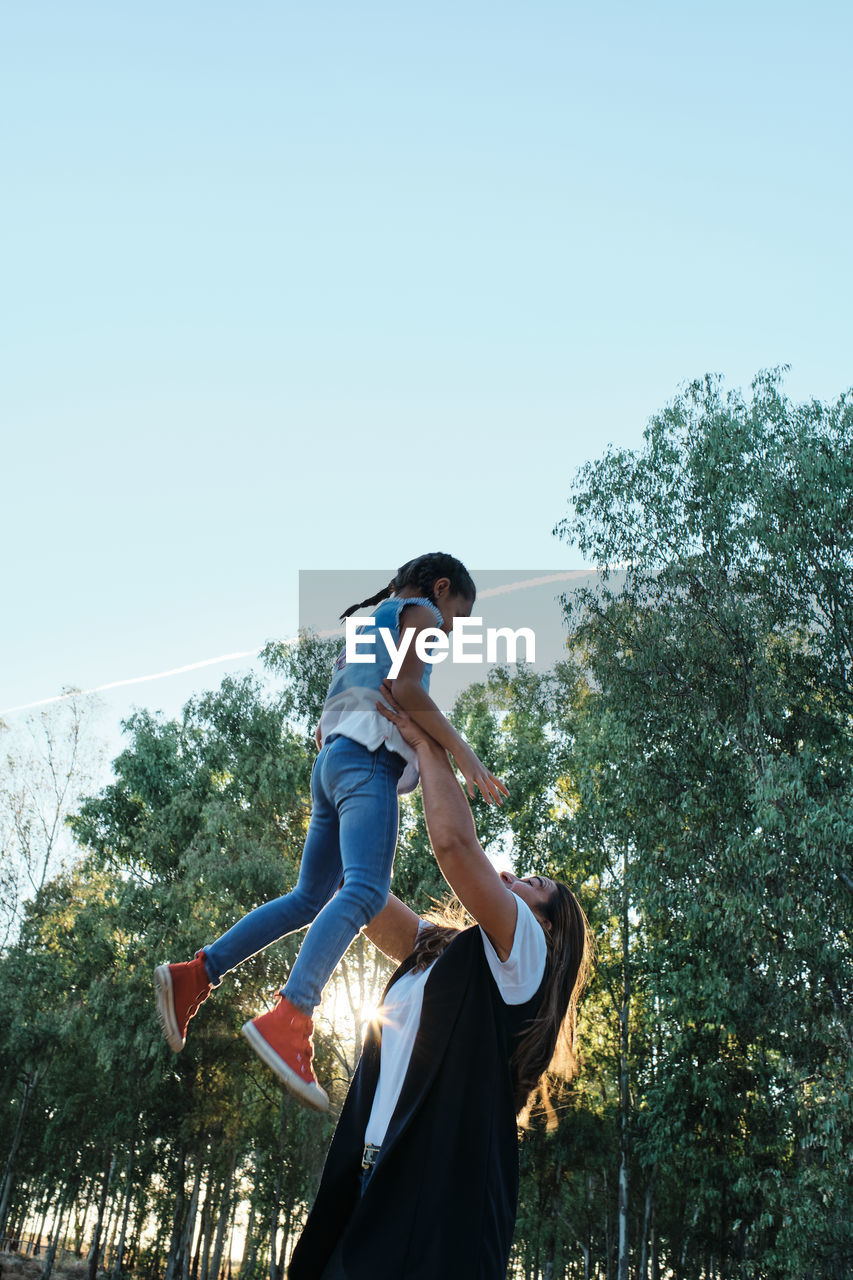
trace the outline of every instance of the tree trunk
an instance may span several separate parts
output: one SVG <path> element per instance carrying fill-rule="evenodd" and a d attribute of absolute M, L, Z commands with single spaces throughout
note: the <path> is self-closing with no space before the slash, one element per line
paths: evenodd
<path fill-rule="evenodd" d="M 277 1273 L 277 1243 L 279 1203 L 281 1183 L 281 1173 L 279 1172 L 276 1181 L 270 1218 L 269 1269 L 269 1280 L 278 1280 Z"/>
<path fill-rule="evenodd" d="M 201 1215 L 199 1235 L 193 1262 L 192 1280 L 206 1279 L 206 1272 L 209 1260 L 211 1229 L 212 1208 L 216 1192 L 216 1184 L 209 1181 L 206 1188 Z"/>
<path fill-rule="evenodd" d="M 101 1234 L 106 1203 L 115 1160 L 111 1152 L 106 1167 L 98 1207 L 96 1223 L 88 1261 L 88 1280 L 95 1280 L 98 1268 L 100 1249 Z"/>
<path fill-rule="evenodd" d="M 288 1239 L 288 1235 L 286 1231 L 282 1231 L 276 1270 L 276 1280 L 283 1280 L 286 1251 Z"/>
<path fill-rule="evenodd" d="M 256 1205 L 254 1197 L 251 1198 L 250 1203 L 249 1215 L 240 1270 L 238 1274 L 238 1280 L 247 1280 L 254 1268 L 254 1261 L 257 1251 L 257 1245 L 255 1239 L 256 1225 L 255 1227 Z"/>
<path fill-rule="evenodd" d="M 611 1273 L 613 1253 L 612 1223 L 611 1219 L 607 1167 L 603 1171 L 604 1204 L 605 1218 L 605 1280 L 611 1280 Z"/>
<path fill-rule="evenodd" d="M 15 1159 L 21 1143 L 25 1118 L 34 1092 L 37 1085 L 41 1068 L 37 1067 L 33 1073 L 28 1073 L 11 1146 L 7 1157 L 0 1189 L 0 1240 L 4 1236 L 8 1217 L 11 1192 L 14 1180 L 14 1171 Z"/>
<path fill-rule="evenodd" d="M 133 1274 L 136 1268 L 140 1251 L 141 1239 L 144 1232 L 148 1217 L 147 1189 L 144 1182 L 138 1189 L 132 1211 L 132 1222 L 130 1228 L 130 1239 L 128 1247 L 127 1264 L 127 1270 Z M 156 1239 L 158 1264 L 160 1243 L 162 1236 L 161 1224 L 158 1218 L 157 1224 Z"/>
<path fill-rule="evenodd" d="M 40 1252 L 41 1229 L 43 1221 L 43 1215 L 46 1211 L 46 1205 L 43 1199 L 37 1199 L 37 1187 L 33 1187 L 28 1196 L 27 1203 L 26 1225 L 28 1229 L 29 1240 L 26 1252 L 28 1256 L 38 1257 Z"/>
<path fill-rule="evenodd" d="M 62 1227 L 62 1235 L 57 1247 L 60 1258 L 63 1251 L 68 1251 L 69 1245 L 69 1234 L 74 1204 L 79 1193 L 80 1186 L 79 1157 L 65 1184 L 65 1192 L 61 1215 Z"/>
<path fill-rule="evenodd" d="M 226 1231 L 231 1215 L 231 1197 L 234 1175 L 236 1167 L 236 1150 L 230 1155 L 223 1187 L 211 1264 L 209 1274 L 211 1280 L 218 1280 L 220 1271 Z"/>
<path fill-rule="evenodd" d="M 175 1280 L 180 1259 L 180 1245 L 183 1224 L 186 1193 L 185 1182 L 186 1177 L 185 1160 L 185 1155 L 183 1147 L 179 1154 L 178 1172 L 172 1230 L 166 1268 L 164 1275 L 164 1280 Z"/>
<path fill-rule="evenodd" d="M 270 1235 L 269 1274 L 270 1280 L 281 1280 L 278 1269 L 278 1251 L 277 1247 L 279 1226 L 281 1188 L 282 1184 L 282 1172 L 286 1147 L 286 1137 L 287 1093 L 283 1093 L 279 1111 L 278 1170 L 276 1179 L 274 1196 L 270 1219 Z"/>
<path fill-rule="evenodd" d="M 282 1255 L 285 1250 L 284 1246 L 289 1242 L 293 1225 L 293 1201 L 288 1197 L 285 1208 L 285 1217 L 283 1227 L 283 1236 Z"/>
<path fill-rule="evenodd" d="M 41 1273 L 40 1280 L 50 1280 L 60 1237 L 63 1222 L 64 1214 L 70 1193 L 67 1185 L 61 1196 L 57 1214 Z"/>
<path fill-rule="evenodd" d="M 199 1229 L 195 1238 L 195 1249 L 193 1253 L 192 1249 L 193 1236 L 188 1243 L 191 1256 L 187 1280 L 199 1280 L 199 1268 L 205 1228 L 205 1213 L 207 1196 L 210 1194 L 208 1189 L 203 1197 L 200 1187 L 199 1200 L 201 1204 L 201 1213 L 196 1205 L 196 1220 L 199 1224 Z"/>
<path fill-rule="evenodd" d="M 122 1271 L 123 1261 L 132 1196 L 132 1174 L 135 1151 L 135 1143 L 131 1145 L 125 1171 L 126 1185 L 121 1229 L 118 1246 L 113 1262 L 112 1273 L 112 1280 L 119 1280 Z"/>
<path fill-rule="evenodd" d="M 108 1270 L 108 1258 L 112 1257 L 114 1252 L 115 1238 L 119 1217 L 119 1202 L 113 1194 L 108 1200 L 105 1222 L 102 1234 L 102 1265 L 104 1270 Z"/>
<path fill-rule="evenodd" d="M 628 846 L 623 849 L 622 916 L 621 926 L 622 940 L 622 999 L 619 1019 L 620 1025 L 620 1164 L 618 1198 L 619 1238 L 618 1269 L 618 1280 L 629 1280 L 629 1260 L 630 1254 L 628 1234 L 630 1131 L 629 1027 L 630 1004 L 631 996 L 629 900 L 628 883 Z"/>
<path fill-rule="evenodd" d="M 155 1275 L 159 1275 L 164 1270 L 160 1264 L 160 1258 L 163 1235 L 165 1234 L 165 1228 L 159 1217 L 154 1243 L 146 1269 L 146 1278 L 150 1276 L 152 1280 Z M 135 1269 L 136 1261 L 135 1253 L 139 1237 L 135 1235 L 128 1266 L 131 1271 Z"/>
<path fill-rule="evenodd" d="M 85 1183 L 85 1203 L 81 1217 L 75 1212 L 75 1241 L 74 1250 L 75 1256 L 78 1260 L 81 1255 L 86 1223 L 91 1202 L 92 1188 L 91 1181 Z M 75 1202 L 75 1210 L 77 1207 Z"/>
<path fill-rule="evenodd" d="M 690 1228 L 684 1230 L 680 1255 L 680 1259 L 677 1280 L 684 1274 L 687 1264 L 687 1260 L 690 1242 L 699 1216 L 699 1207 L 697 1203 L 692 1216 Z M 686 1204 L 685 1206 L 685 1216 L 686 1214 Z"/>
<path fill-rule="evenodd" d="M 186 1220 L 181 1238 L 180 1251 L 182 1270 L 181 1269 L 182 1280 L 189 1280 L 193 1237 L 195 1228 L 202 1174 L 202 1154 L 200 1150 L 197 1156 L 197 1166 Z"/>
<path fill-rule="evenodd" d="M 227 1246 L 228 1250 L 227 1261 L 227 1280 L 232 1280 L 232 1266 L 233 1240 L 236 1221 L 236 1216 L 238 1205 L 238 1199 L 234 1194 L 229 1227 L 227 1237 Z M 219 1280 L 217 1275 L 216 1280 Z"/>
<path fill-rule="evenodd" d="M 50 1191 L 48 1191 L 45 1196 L 40 1218 L 38 1225 L 33 1253 L 33 1257 L 40 1256 L 42 1237 L 45 1231 L 48 1213 L 50 1206 Z M 49 1237 L 47 1243 L 49 1246 Z"/>
<path fill-rule="evenodd" d="M 644 1216 L 641 1237 L 641 1248 L 640 1259 L 637 1271 L 637 1280 L 647 1280 L 648 1250 L 648 1240 L 653 1211 L 653 1193 L 655 1177 L 654 1168 L 647 1184 L 644 1209 Z"/>

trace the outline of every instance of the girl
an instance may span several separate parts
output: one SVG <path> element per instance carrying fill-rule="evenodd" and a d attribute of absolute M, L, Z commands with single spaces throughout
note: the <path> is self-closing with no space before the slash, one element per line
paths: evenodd
<path fill-rule="evenodd" d="M 329 978 L 358 931 L 381 911 L 387 899 L 397 835 L 398 794 L 417 785 L 417 753 L 377 710 L 377 696 L 391 668 L 391 654 L 378 629 L 387 627 L 398 650 L 402 631 L 414 631 L 398 674 L 390 684 L 398 704 L 456 761 L 471 796 L 476 786 L 488 802 L 500 802 L 507 789 L 483 764 L 441 713 L 428 694 L 430 667 L 415 652 L 418 633 L 439 628 L 449 634 L 456 618 L 470 616 L 476 586 L 462 563 L 447 554 L 429 553 L 403 565 L 385 589 L 345 611 L 341 618 L 374 604 L 375 645 L 361 651 L 375 653 L 376 662 L 347 663 L 345 650 L 337 660 L 317 733 L 319 752 L 312 775 L 312 811 L 297 886 L 285 896 L 256 908 L 188 963 L 158 965 L 154 975 L 158 1012 L 165 1037 L 176 1053 L 184 1047 L 188 1022 L 227 972 L 285 935 L 311 924 L 275 1009 L 246 1023 L 242 1030 L 252 1047 L 293 1093 L 318 1111 L 328 1109 L 328 1098 L 313 1073 L 313 1013 Z"/>

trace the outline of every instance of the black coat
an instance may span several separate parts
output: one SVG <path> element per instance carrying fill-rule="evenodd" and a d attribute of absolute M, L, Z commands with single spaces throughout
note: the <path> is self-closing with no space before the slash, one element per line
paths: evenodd
<path fill-rule="evenodd" d="M 509 1063 L 520 1029 L 534 1017 L 540 1003 L 545 979 L 534 997 L 522 1006 L 504 1004 L 488 966 L 478 927 L 462 931 L 434 963 L 424 991 L 423 1013 L 402 1091 L 364 1196 L 359 1197 L 364 1134 L 379 1073 L 380 1038 L 376 1023 L 372 1024 L 326 1160 L 318 1194 L 290 1263 L 288 1280 L 318 1280 L 342 1233 L 342 1263 L 350 1280 L 499 1280 L 505 1278 L 517 1211 L 518 1161 L 514 1086 Z M 414 965 L 413 955 L 394 974 L 389 985 Z"/>

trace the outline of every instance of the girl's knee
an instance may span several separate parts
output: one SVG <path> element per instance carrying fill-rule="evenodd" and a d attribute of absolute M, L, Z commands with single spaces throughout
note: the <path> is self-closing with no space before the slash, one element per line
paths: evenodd
<path fill-rule="evenodd" d="M 355 884 L 345 881 L 340 893 L 348 899 L 356 913 L 363 918 L 361 923 L 366 924 L 378 914 L 386 904 L 388 896 L 388 887 L 378 887 L 374 885 Z"/>
<path fill-rule="evenodd" d="M 387 891 L 375 893 L 366 904 L 366 912 L 365 923 L 369 923 L 386 905 L 388 897 Z"/>
<path fill-rule="evenodd" d="M 296 888 L 291 892 L 289 905 L 291 912 L 299 917 L 303 924 L 310 924 L 325 905 L 328 899 L 322 899 Z M 297 924 L 297 928 L 302 926 Z"/>

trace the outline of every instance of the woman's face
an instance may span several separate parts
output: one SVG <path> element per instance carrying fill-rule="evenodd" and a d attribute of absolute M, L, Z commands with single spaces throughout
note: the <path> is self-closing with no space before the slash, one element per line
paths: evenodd
<path fill-rule="evenodd" d="M 545 877 L 535 875 L 518 878 L 508 871 L 504 871 L 499 874 L 502 881 L 510 891 L 523 899 L 546 930 L 550 931 L 551 925 L 545 914 L 545 907 L 555 891 L 555 882 Z"/>

